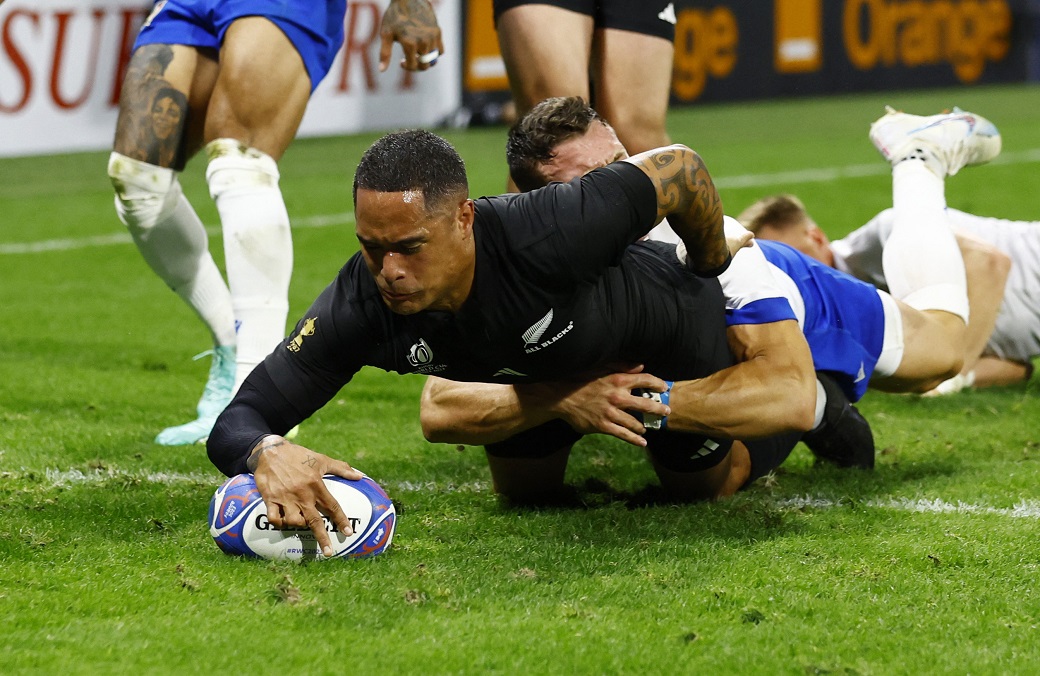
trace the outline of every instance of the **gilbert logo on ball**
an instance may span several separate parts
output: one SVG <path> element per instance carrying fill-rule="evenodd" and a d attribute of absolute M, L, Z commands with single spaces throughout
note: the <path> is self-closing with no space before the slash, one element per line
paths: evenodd
<path fill-rule="evenodd" d="M 321 553 L 313 533 L 308 529 L 277 529 L 269 522 L 266 508 L 251 474 L 241 474 L 227 480 L 214 493 L 209 509 L 210 533 L 219 548 L 227 554 L 272 559 L 284 559 L 297 561 L 326 558 Z M 393 503 L 379 485 L 366 475 L 356 482 L 331 475 L 325 475 L 324 480 L 327 488 L 343 509 L 354 531 L 352 536 L 344 536 L 330 519 L 324 518 L 334 552 L 333 558 L 359 558 L 379 555 L 390 546 L 395 529 L 396 515 Z"/>

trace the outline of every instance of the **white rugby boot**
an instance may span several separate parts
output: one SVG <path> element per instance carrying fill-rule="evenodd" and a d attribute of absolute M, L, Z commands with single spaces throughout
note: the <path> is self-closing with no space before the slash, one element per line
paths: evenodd
<path fill-rule="evenodd" d="M 197 419 L 187 423 L 162 430 L 155 439 L 156 444 L 168 446 L 188 445 L 199 443 L 205 443 L 219 415 L 230 402 L 235 378 L 235 346 L 224 346 L 202 353 L 199 357 L 211 354 L 213 358 L 206 386 L 197 406 Z"/>
<path fill-rule="evenodd" d="M 886 114 L 871 124 L 869 137 L 884 158 L 894 165 L 908 158 L 923 159 L 932 171 L 941 177 L 952 176 L 965 166 L 982 164 L 995 158 L 1001 151 L 1001 136 L 995 125 L 981 116 L 954 108 L 952 112 L 929 116 L 921 116 L 904 113 L 886 106 Z"/>

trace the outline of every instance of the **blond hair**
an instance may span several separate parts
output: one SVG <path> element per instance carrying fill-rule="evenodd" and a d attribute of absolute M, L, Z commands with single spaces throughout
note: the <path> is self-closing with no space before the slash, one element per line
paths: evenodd
<path fill-rule="evenodd" d="M 745 209 L 737 218 L 742 225 L 753 233 L 757 233 L 765 227 L 772 227 L 778 229 L 783 229 L 803 223 L 808 217 L 804 204 L 795 196 L 788 194 L 780 194 L 762 198 Z"/>

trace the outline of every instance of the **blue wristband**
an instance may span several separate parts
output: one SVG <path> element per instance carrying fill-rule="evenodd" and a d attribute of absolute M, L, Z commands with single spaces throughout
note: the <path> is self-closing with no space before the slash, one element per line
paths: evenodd
<path fill-rule="evenodd" d="M 664 392 L 655 392 L 643 389 L 639 390 L 640 395 L 645 398 L 648 398 L 665 405 L 669 405 L 671 388 L 675 385 L 673 381 L 666 381 L 666 388 Z M 642 419 L 645 429 L 651 430 L 663 430 L 666 426 L 667 416 L 658 416 L 651 414 L 643 414 Z"/>

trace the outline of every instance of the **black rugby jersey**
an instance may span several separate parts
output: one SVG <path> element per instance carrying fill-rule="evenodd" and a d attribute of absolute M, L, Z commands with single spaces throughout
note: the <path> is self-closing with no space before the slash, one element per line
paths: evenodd
<path fill-rule="evenodd" d="M 703 377 L 733 364 L 726 341 L 723 297 L 717 280 L 697 278 L 678 262 L 673 244 L 634 242 L 654 226 L 657 206 L 654 185 L 638 167 L 618 162 L 566 184 L 555 183 L 534 192 L 477 199 L 474 227 L 476 265 L 472 292 L 457 314 L 430 310 L 410 315 L 395 315 L 384 303 L 360 253 L 352 257 L 306 313 L 289 337 L 251 374 L 214 429 L 209 442 L 211 459 L 227 474 L 242 472 L 247 453 L 265 434 L 285 432 L 326 404 L 365 364 L 394 372 L 435 375 L 454 380 L 509 384 L 569 378 L 615 362 L 644 363 L 648 372 L 670 381 Z"/>

